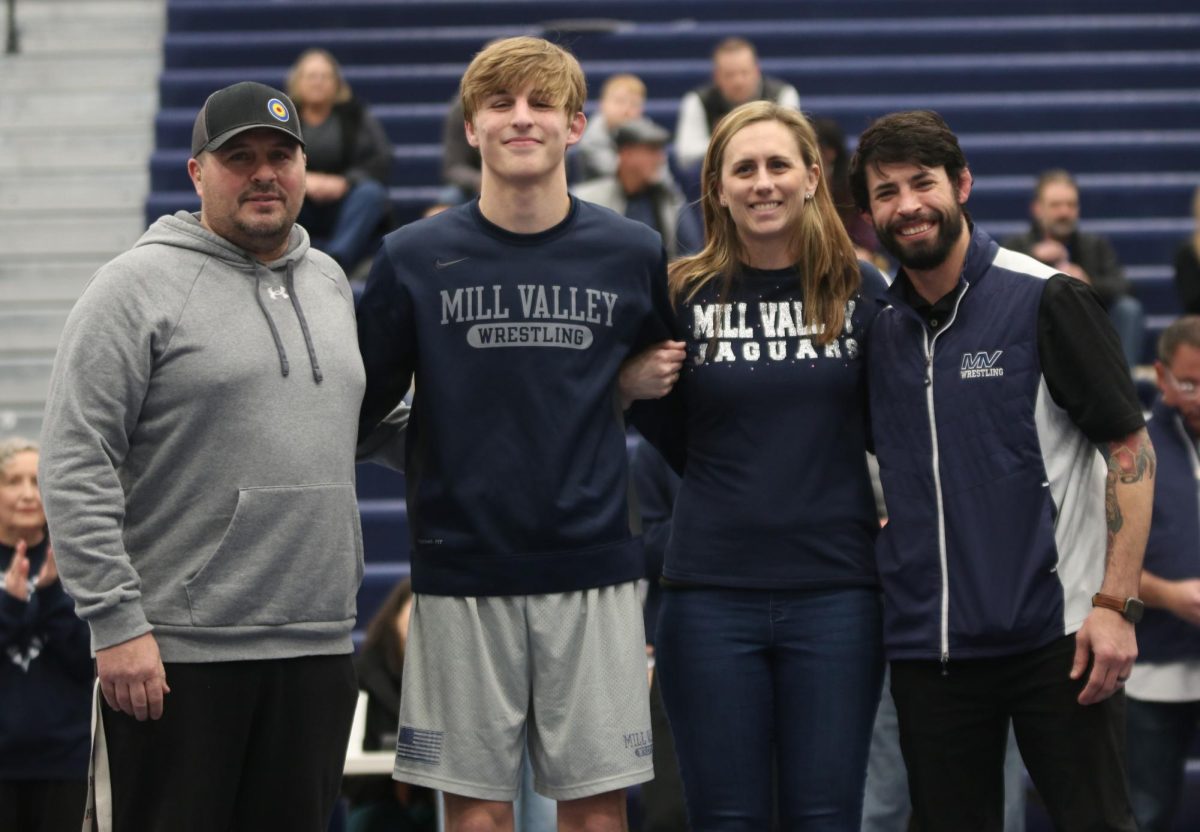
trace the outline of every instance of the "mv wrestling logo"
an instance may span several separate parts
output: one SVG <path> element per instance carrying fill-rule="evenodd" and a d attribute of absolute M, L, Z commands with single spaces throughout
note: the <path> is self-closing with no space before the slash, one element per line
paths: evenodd
<path fill-rule="evenodd" d="M 992 352 L 983 351 L 972 353 L 963 353 L 960 371 L 960 378 L 965 379 L 988 377 L 1000 377 L 1004 375 L 1004 368 L 996 366 L 997 362 L 1003 353 L 1002 349 Z"/>

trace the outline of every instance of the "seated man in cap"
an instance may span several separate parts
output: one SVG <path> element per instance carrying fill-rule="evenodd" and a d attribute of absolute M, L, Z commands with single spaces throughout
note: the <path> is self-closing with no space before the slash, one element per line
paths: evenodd
<path fill-rule="evenodd" d="M 607 207 L 629 218 L 642 222 L 659 231 L 669 258 L 695 253 L 703 246 L 703 231 L 699 221 L 676 184 L 670 178 L 667 170 L 665 147 L 671 137 L 668 131 L 646 118 L 638 117 L 625 122 L 616 132 L 617 168 L 614 175 L 598 178 L 573 187 L 573 191 L 580 199 Z"/>
<path fill-rule="evenodd" d="M 98 794 L 100 828 L 189 830 L 266 829 L 325 830 L 337 795 L 357 689 L 350 653 L 363 551 L 353 482 L 358 413 L 366 378 L 357 348 L 352 294 L 343 272 L 331 258 L 310 248 L 308 235 L 295 221 L 304 197 L 306 159 L 297 110 L 285 93 L 246 81 L 211 94 L 196 119 L 188 169 L 202 208 L 159 218 L 131 249 L 99 269 L 69 316 L 58 351 L 45 414 L 40 480 L 62 582 L 90 629 L 102 697 L 93 756 L 97 791 L 105 787 L 103 762 L 111 773 L 111 803 Z"/>

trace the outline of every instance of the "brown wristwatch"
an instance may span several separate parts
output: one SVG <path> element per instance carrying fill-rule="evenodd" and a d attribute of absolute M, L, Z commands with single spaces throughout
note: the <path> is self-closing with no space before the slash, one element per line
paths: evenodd
<path fill-rule="evenodd" d="M 1122 599 L 1115 596 L 1097 593 L 1092 596 L 1092 606 L 1106 608 L 1119 612 L 1124 618 L 1134 624 L 1139 623 L 1143 617 L 1145 606 L 1140 599 L 1133 597 Z"/>

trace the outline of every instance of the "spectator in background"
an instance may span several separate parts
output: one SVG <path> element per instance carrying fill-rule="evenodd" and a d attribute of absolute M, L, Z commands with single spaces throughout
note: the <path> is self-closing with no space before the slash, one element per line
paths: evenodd
<path fill-rule="evenodd" d="M 1139 590 L 1147 608 L 1138 630 L 1139 657 L 1127 685 L 1128 765 L 1132 804 L 1141 832 L 1167 832 L 1172 829 L 1183 790 L 1186 760 L 1200 719 L 1200 473 L 1200 457 L 1197 453 L 1200 427 L 1200 316 L 1188 315 L 1172 323 L 1160 336 L 1155 367 L 1160 399 L 1155 403 L 1148 426 L 1158 460 L 1152 520 Z"/>
<path fill-rule="evenodd" d="M 4 584 L 0 594 L 0 829 L 27 832 L 79 832 L 86 800 L 93 672 L 86 625 L 75 615 L 71 599 L 63 592 L 47 532 L 37 479 L 38 445 L 17 437 L 0 442 L 0 566 L 4 571 Z"/>
<path fill-rule="evenodd" d="M 653 659 L 656 627 L 662 591 L 660 581 L 665 553 L 670 535 L 672 514 L 681 479 L 653 446 L 630 427 L 628 446 L 631 498 L 637 508 L 646 560 L 647 587 L 643 607 L 647 649 L 651 670 L 650 711 L 654 742 L 652 757 L 655 775 L 653 780 L 641 785 L 642 814 L 641 832 L 686 832 L 687 821 L 678 763 Z"/>
<path fill-rule="evenodd" d="M 617 170 L 618 145 L 616 141 L 617 130 L 628 120 L 642 117 L 646 98 L 646 87 L 640 78 L 632 74 L 618 74 L 608 78 L 601 88 L 598 110 L 589 120 L 582 138 L 569 155 L 568 161 L 572 162 L 579 181 L 586 181 L 595 178 L 613 176 Z"/>
<path fill-rule="evenodd" d="M 1133 368 L 1141 359 L 1145 334 L 1143 305 L 1129 294 L 1130 287 L 1110 241 L 1102 236 L 1081 231 L 1078 227 L 1080 213 L 1078 188 L 1072 176 L 1065 170 L 1055 169 L 1043 173 L 1038 177 L 1031 209 L 1033 220 L 1029 232 L 1010 237 L 1002 245 L 1007 248 L 1027 254 L 1061 272 L 1092 286 L 1116 329 L 1127 364 Z"/>
<path fill-rule="evenodd" d="M 354 485 L 358 411 L 366 380 L 358 351 L 351 288 L 334 260 L 310 247 L 307 232 L 295 223 L 305 190 L 304 141 L 296 108 L 284 93 L 262 84 L 244 81 L 211 94 L 196 116 L 188 171 L 201 201 L 200 212 L 161 217 L 129 251 L 100 267 L 67 319 L 53 368 L 44 421 L 40 481 L 61 578 L 90 629 L 104 701 L 100 708 L 111 778 L 113 828 L 204 831 L 220 829 L 324 830 L 336 800 L 357 694 L 351 652 L 363 548 Z"/>
<path fill-rule="evenodd" d="M 835 120 L 828 118 L 810 118 L 821 152 L 824 169 L 835 207 L 854 246 L 858 258 L 872 263 L 881 268 L 887 265 L 880 253 L 880 247 L 873 226 L 856 207 L 850 189 L 848 168 L 850 156 L 847 150 L 843 131 Z"/>
<path fill-rule="evenodd" d="M 313 238 L 315 246 L 331 256 L 347 273 L 374 251 L 375 234 L 389 210 L 387 188 L 392 162 L 392 148 L 384 129 L 362 101 L 354 97 L 337 61 L 327 50 L 314 48 L 305 51 L 291 68 L 287 81 L 287 91 L 298 109 L 305 137 L 307 164 L 305 201 L 298 221 Z"/>
<path fill-rule="evenodd" d="M 675 135 L 674 151 L 679 166 L 686 171 L 694 171 L 703 159 L 710 139 L 717 122 L 736 107 L 753 100 L 767 100 L 795 110 L 800 108 L 799 95 L 795 87 L 783 81 L 762 75 L 755 47 L 746 39 L 731 37 L 719 42 L 712 53 L 713 71 L 712 82 L 685 94 L 681 100 Z"/>
<path fill-rule="evenodd" d="M 673 262 L 669 284 L 687 355 L 677 386 L 664 400 L 636 405 L 631 418 L 682 476 L 663 571 L 665 581 L 655 642 L 656 670 L 677 751 L 692 828 L 767 830 L 776 812 L 782 828 L 858 829 L 868 749 L 882 678 L 881 613 L 873 547 L 878 525 L 867 464 L 865 343 L 885 285 L 877 269 L 858 262 L 831 200 L 812 126 L 798 111 L 769 102 L 753 102 L 736 109 L 718 124 L 702 168 L 706 246 L 698 255 Z M 659 345 L 628 364 L 620 385 L 624 398 L 639 398 L 640 374 L 662 360 L 669 368 L 674 345 Z"/>
<path fill-rule="evenodd" d="M 1197 188 L 1193 198 L 1193 213 L 1195 228 L 1192 237 L 1183 243 L 1176 252 L 1174 262 L 1174 282 L 1185 314 L 1200 314 L 1200 188 Z"/>
<path fill-rule="evenodd" d="M 464 109 L 460 98 L 456 96 L 450 104 L 443 126 L 442 151 L 442 178 L 446 187 L 439 198 L 440 202 L 455 204 L 475 198 L 479 194 L 482 180 L 482 161 L 479 149 L 468 142 L 464 127 Z"/>
<path fill-rule="evenodd" d="M 669 259 L 699 251 L 703 243 L 703 233 L 699 222 L 679 188 L 666 175 L 666 146 L 670 138 L 668 131 L 646 118 L 638 117 L 627 121 L 616 131 L 617 167 L 613 174 L 576 185 L 572 190 L 581 199 L 601 205 L 647 225 L 659 232 Z"/>
<path fill-rule="evenodd" d="M 392 750 L 396 744 L 404 653 L 413 598 L 410 580 L 406 579 L 396 585 L 369 623 L 361 650 L 354 661 L 359 687 L 368 695 L 363 744 L 363 751 Z M 430 790 L 396 781 L 389 776 L 380 775 L 347 780 L 343 788 L 352 804 L 347 823 L 348 832 L 432 832 L 436 827 L 436 812 L 434 796 Z"/>

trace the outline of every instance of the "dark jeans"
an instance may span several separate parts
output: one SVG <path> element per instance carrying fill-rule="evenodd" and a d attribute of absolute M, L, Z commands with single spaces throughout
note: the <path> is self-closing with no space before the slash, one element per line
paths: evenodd
<path fill-rule="evenodd" d="M 1170 832 L 1174 818 L 1178 810 L 1183 789 L 1187 756 L 1200 719 L 1200 702 L 1160 703 L 1128 698 L 1127 703 L 1127 728 L 1130 796 L 1140 832 Z"/>
<path fill-rule="evenodd" d="M 770 828 L 773 814 L 772 769 L 776 768 L 780 829 L 848 832 L 859 827 L 868 748 L 883 675 L 880 598 L 874 590 L 786 591 L 676 588 L 664 590 L 656 643 L 657 673 L 679 760 L 691 828 L 700 832 L 731 830 L 762 832 Z"/>
<path fill-rule="evenodd" d="M 1010 719 L 1027 769 L 1057 830 L 1136 830 L 1128 798 L 1125 777 L 1125 698 L 1121 692 L 1093 706 L 1079 706 L 1076 698 L 1087 681 L 1068 678 L 1076 642 L 1072 635 L 1025 654 L 995 658 L 951 661 L 944 672 L 938 661 L 892 661 L 891 688 L 898 712 L 901 747 L 905 761 L 916 826 L 923 832 L 1001 832 L 1004 801 L 1003 769 Z"/>
<path fill-rule="evenodd" d="M 374 234 L 389 207 L 387 188 L 377 181 L 367 179 L 353 186 L 341 200 L 331 203 L 312 203 L 306 200 L 297 221 L 310 233 L 316 247 L 335 259 L 348 272 L 363 258 L 372 254 L 371 246 Z"/>
<path fill-rule="evenodd" d="M 142 722 L 102 705 L 112 782 L 114 832 L 199 832 L 285 829 L 291 832 L 325 832 L 337 798 L 358 689 L 350 654 L 275 660 L 204 663 L 166 663 L 167 694 L 162 719 Z"/>
<path fill-rule="evenodd" d="M 39 780 L 0 781 L 0 830 L 16 832 L 80 832 L 82 825 L 87 794 L 87 780 L 81 779 L 74 781 Z"/>

